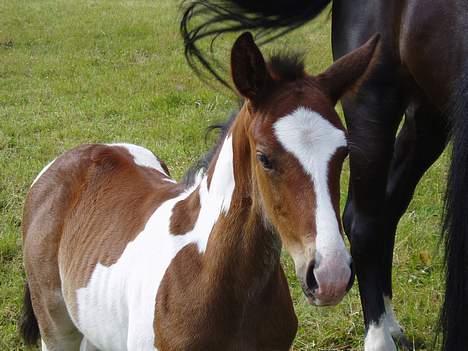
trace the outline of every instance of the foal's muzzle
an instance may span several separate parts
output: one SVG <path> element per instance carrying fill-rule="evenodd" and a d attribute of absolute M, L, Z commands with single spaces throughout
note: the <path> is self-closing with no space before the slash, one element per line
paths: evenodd
<path fill-rule="evenodd" d="M 352 263 L 346 264 L 338 264 L 332 263 L 316 266 L 315 261 L 312 261 L 308 266 L 305 280 L 302 284 L 303 291 L 310 303 L 319 306 L 328 306 L 338 304 L 351 288 L 354 282 L 354 272 Z"/>

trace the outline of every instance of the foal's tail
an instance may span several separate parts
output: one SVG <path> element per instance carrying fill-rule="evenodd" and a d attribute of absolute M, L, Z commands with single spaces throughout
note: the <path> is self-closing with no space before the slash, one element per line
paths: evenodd
<path fill-rule="evenodd" d="M 220 34 L 245 30 L 256 31 L 261 44 L 274 39 L 299 27 L 316 17 L 332 0 L 189 0 L 185 0 L 188 4 L 185 8 L 180 25 L 180 29 L 184 42 L 186 59 L 190 66 L 198 73 L 197 63 L 199 63 L 206 69 L 220 82 L 227 86 L 226 82 L 212 65 L 199 48 L 198 43 L 201 39 L 210 38 L 214 41 Z"/>
<path fill-rule="evenodd" d="M 32 304 L 29 287 L 26 282 L 25 288 L 23 309 L 19 327 L 20 329 L 20 334 L 24 341 L 26 345 L 31 346 L 37 344 L 40 335 L 38 323 L 33 311 Z"/>
<path fill-rule="evenodd" d="M 451 121 L 453 130 L 452 134 L 453 142 L 452 159 L 449 172 L 444 211 L 444 222 L 443 229 L 445 244 L 446 291 L 440 321 L 440 326 L 442 330 L 442 343 L 444 351 L 463 350 L 468 349 L 468 334 L 467 330 L 468 322 L 468 79 L 465 78 L 452 101 L 450 109 Z"/>

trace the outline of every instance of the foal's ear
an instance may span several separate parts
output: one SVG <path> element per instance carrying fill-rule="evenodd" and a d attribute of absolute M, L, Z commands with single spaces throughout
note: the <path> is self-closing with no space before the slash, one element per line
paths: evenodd
<path fill-rule="evenodd" d="M 264 58 L 258 47 L 255 43 L 251 33 L 245 32 L 237 38 L 232 48 L 231 55 L 231 72 L 234 84 L 240 94 L 244 97 L 254 101 L 259 98 L 264 93 L 269 76 Z"/>
<path fill-rule="evenodd" d="M 334 104 L 350 89 L 363 77 L 367 69 L 371 64 L 372 59 L 377 56 L 379 43 L 380 43 L 380 34 L 376 34 L 370 38 L 365 44 L 339 59 L 334 63 L 323 73 L 317 76 L 317 78 L 322 88 L 330 97 Z"/>

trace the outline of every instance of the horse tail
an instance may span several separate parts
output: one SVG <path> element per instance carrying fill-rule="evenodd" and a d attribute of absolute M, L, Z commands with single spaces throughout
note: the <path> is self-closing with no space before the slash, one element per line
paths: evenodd
<path fill-rule="evenodd" d="M 461 85 L 457 90 L 450 107 L 450 111 L 453 144 L 451 166 L 449 172 L 445 200 L 443 230 L 445 249 L 445 264 L 446 276 L 445 287 L 446 291 L 440 318 L 440 325 L 442 336 L 442 346 L 444 351 L 463 350 L 468 347 L 468 334 L 465 329 L 468 324 L 468 79 L 463 79 Z"/>
<path fill-rule="evenodd" d="M 220 82 L 229 88 L 228 83 L 223 79 L 202 52 L 198 45 L 199 40 L 206 38 L 212 38 L 211 45 L 220 34 L 245 30 L 256 31 L 259 44 L 263 44 L 287 33 L 315 18 L 332 0 L 208 0 L 191 0 L 184 9 L 180 29 L 184 41 L 186 61 L 197 74 L 201 73 L 196 64 L 199 63 Z"/>
<path fill-rule="evenodd" d="M 19 328 L 20 330 L 20 334 L 24 341 L 26 345 L 31 346 L 37 344 L 40 334 L 38 323 L 35 315 L 33 310 L 31 298 L 30 291 L 28 284 L 26 283 L 25 287 L 23 307 L 22 315 Z"/>

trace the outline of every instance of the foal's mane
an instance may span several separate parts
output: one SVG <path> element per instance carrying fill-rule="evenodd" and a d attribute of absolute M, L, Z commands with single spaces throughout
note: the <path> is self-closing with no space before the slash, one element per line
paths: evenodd
<path fill-rule="evenodd" d="M 218 131 L 219 135 L 215 144 L 191 166 L 182 178 L 182 183 L 187 187 L 193 186 L 200 172 L 206 172 L 210 163 L 221 147 L 228 131 L 236 118 L 239 111 L 239 108 L 230 114 L 228 119 L 224 122 L 214 124 L 208 127 L 206 132 L 205 141 L 211 131 Z M 291 82 L 303 78 L 305 74 L 304 67 L 303 53 L 287 52 L 273 54 L 267 64 L 270 74 L 277 80 L 284 82 Z M 239 106 L 243 105 L 244 100 L 240 100 Z"/>
<path fill-rule="evenodd" d="M 271 75 L 276 79 L 285 82 L 289 82 L 297 80 L 302 78 L 305 76 L 304 59 L 304 54 L 300 52 L 289 52 L 284 52 L 276 53 L 272 55 L 267 64 L 269 70 Z"/>

